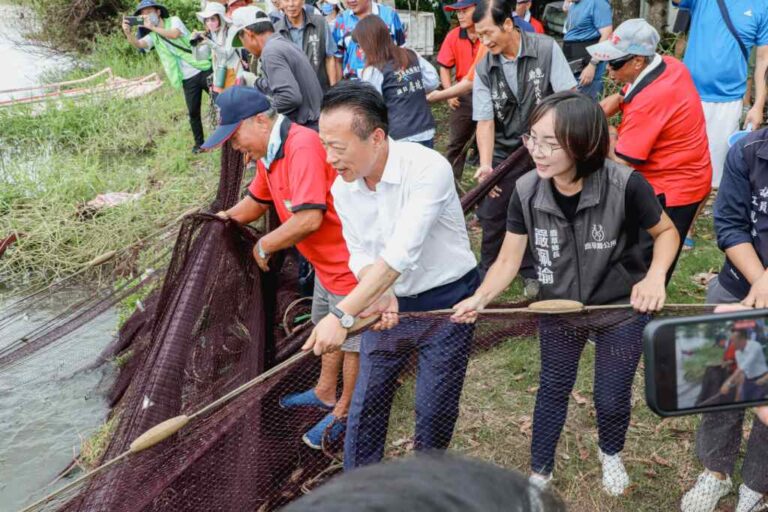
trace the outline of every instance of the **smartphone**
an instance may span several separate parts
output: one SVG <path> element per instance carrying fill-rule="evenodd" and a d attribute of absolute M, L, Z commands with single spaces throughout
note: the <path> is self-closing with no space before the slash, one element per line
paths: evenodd
<path fill-rule="evenodd" d="M 646 399 L 650 408 L 661 416 L 673 416 L 736 409 L 768 404 L 768 310 L 750 310 L 740 312 L 655 320 L 648 324 L 644 332 Z"/>
<path fill-rule="evenodd" d="M 144 24 L 144 20 L 143 16 L 125 16 L 123 20 L 127 21 L 129 26 L 143 26 Z"/>

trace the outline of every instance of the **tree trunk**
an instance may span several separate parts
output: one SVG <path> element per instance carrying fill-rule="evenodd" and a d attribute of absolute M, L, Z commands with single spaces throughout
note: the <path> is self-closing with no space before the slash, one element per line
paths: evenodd
<path fill-rule="evenodd" d="M 622 22 L 629 19 L 638 18 L 640 14 L 640 4 L 641 0 L 615 0 L 611 2 L 613 9 L 613 23 L 614 29 Z"/>
<path fill-rule="evenodd" d="M 667 33 L 667 18 L 668 0 L 649 0 L 649 8 L 647 20 L 661 34 Z"/>

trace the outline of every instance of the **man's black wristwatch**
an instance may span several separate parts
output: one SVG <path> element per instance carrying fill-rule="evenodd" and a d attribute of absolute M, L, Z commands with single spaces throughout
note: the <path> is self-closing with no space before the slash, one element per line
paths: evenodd
<path fill-rule="evenodd" d="M 355 318 L 351 315 L 344 312 L 336 306 L 330 306 L 330 312 L 339 319 L 342 327 L 346 329 L 350 329 L 355 323 Z"/>

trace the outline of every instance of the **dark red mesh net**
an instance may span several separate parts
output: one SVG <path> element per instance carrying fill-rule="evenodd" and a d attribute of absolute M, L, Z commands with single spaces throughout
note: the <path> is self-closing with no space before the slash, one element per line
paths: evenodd
<path fill-rule="evenodd" d="M 249 390 L 205 414 L 154 447 L 128 457 L 51 503 L 68 511 L 144 511 L 275 510 L 318 485 L 340 470 L 344 441 L 330 424 L 322 436 L 322 450 L 310 448 L 301 439 L 328 411 L 308 407 L 282 408 L 278 401 L 286 394 L 313 388 L 319 375 L 320 359 L 308 354 L 277 370 L 271 370 L 298 353 L 309 332 L 309 326 L 297 327 L 297 319 L 306 316 L 309 302 L 299 300 L 296 283 L 296 261 L 290 253 L 273 262 L 273 272 L 261 274 L 251 255 L 257 232 L 203 213 L 184 220 L 163 285 L 123 327 L 116 342 L 102 357 L 131 352 L 131 358 L 120 374 L 111 397 L 119 423 L 103 460 L 110 460 L 126 451 L 134 439 L 154 425 L 181 414 L 190 415 L 249 380 L 262 376 L 263 380 Z M 635 378 L 640 356 L 642 328 L 648 319 L 627 309 L 548 315 L 533 313 L 516 304 L 499 304 L 481 316 L 470 338 L 452 328 L 447 313 L 402 314 L 399 327 L 380 336 L 372 349 L 379 361 L 391 361 L 395 368 L 380 394 L 371 396 L 371 411 L 386 418 L 365 435 L 383 438 L 384 457 L 401 456 L 414 450 L 436 429 L 454 435 L 449 448 L 527 472 L 533 463 L 563 475 L 592 461 L 589 472 L 579 482 L 599 489 L 600 471 L 594 471 L 598 450 L 622 450 L 629 466 L 648 456 L 636 441 L 642 436 L 665 435 L 652 417 L 630 423 L 630 414 L 641 399 L 641 380 Z M 449 395 L 462 397 L 457 403 L 421 394 L 426 372 L 454 362 L 431 359 L 427 354 L 464 342 L 457 357 L 470 360 L 459 365 L 462 378 L 449 382 Z M 226 147 L 222 157 L 223 179 L 213 212 L 233 204 L 238 198 L 242 169 L 241 161 Z M 526 155 L 517 152 L 505 164 L 506 172 L 522 174 L 528 165 Z M 577 415 L 578 425 L 565 423 L 565 413 L 590 406 L 593 401 L 598 412 Z M 657 510 L 674 508 L 677 496 L 653 496 Z M 673 457 L 660 442 L 656 454 L 662 460 Z M 611 501 L 592 509 L 618 510 Z M 554 457 L 558 445 L 565 457 Z M 709 311 L 686 309 L 685 314 Z"/>

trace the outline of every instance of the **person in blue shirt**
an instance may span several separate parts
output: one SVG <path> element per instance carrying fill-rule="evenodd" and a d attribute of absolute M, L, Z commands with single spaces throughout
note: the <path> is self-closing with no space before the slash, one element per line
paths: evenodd
<path fill-rule="evenodd" d="M 582 68 L 575 76 L 579 83 L 577 90 L 597 100 L 603 88 L 603 78 L 606 68 L 606 63 L 592 59 L 586 49 L 587 47 L 609 39 L 612 34 L 612 10 L 608 0 L 566 0 L 563 8 L 567 13 L 566 30 L 563 42 L 563 52 L 569 62 L 580 60 Z"/>
<path fill-rule="evenodd" d="M 713 209 L 714 224 L 719 248 L 725 252 L 725 262 L 718 276 L 710 281 L 707 292 L 707 303 L 724 304 L 740 304 L 760 309 L 768 307 L 768 271 L 765 264 L 768 259 L 768 129 L 762 129 L 747 135 L 735 143 L 727 154 L 722 182 Z M 681 512 L 711 512 L 717 507 L 718 501 L 734 489 L 731 477 L 737 464 L 744 428 L 745 414 L 743 409 L 704 414 L 697 432 L 696 452 L 704 470 L 698 477 L 695 484 L 684 496 L 681 503 Z M 758 505 L 768 492 L 768 473 L 765 462 L 768 458 L 768 426 L 755 418 L 741 465 L 742 482 L 738 489 L 739 499 L 736 512 L 759 510 Z"/>
<path fill-rule="evenodd" d="M 372 0 L 348 0 L 346 4 L 348 8 L 337 16 L 333 32 L 333 37 L 338 47 L 337 59 L 341 60 L 341 78 L 359 77 L 366 65 L 364 55 L 358 44 L 352 40 L 352 33 L 360 19 L 372 14 L 380 17 L 388 27 L 393 41 L 396 45 L 401 46 L 405 45 L 405 33 L 398 13 L 391 7 L 377 3 Z"/>
<path fill-rule="evenodd" d="M 768 69 L 768 0 L 730 0 L 723 2 L 731 21 L 739 37 L 739 42 L 726 23 L 716 0 L 672 0 L 677 6 L 690 10 L 691 18 L 687 47 L 684 62 L 689 69 L 701 98 L 705 115 L 713 170 L 713 187 L 719 187 L 728 148 L 727 138 L 739 128 L 739 121 L 742 114 L 742 99 L 746 91 L 747 71 L 750 50 L 757 46 L 757 58 L 755 74 L 755 100 L 744 121 L 744 125 L 757 129 L 762 125 L 766 96 L 765 74 Z"/>

